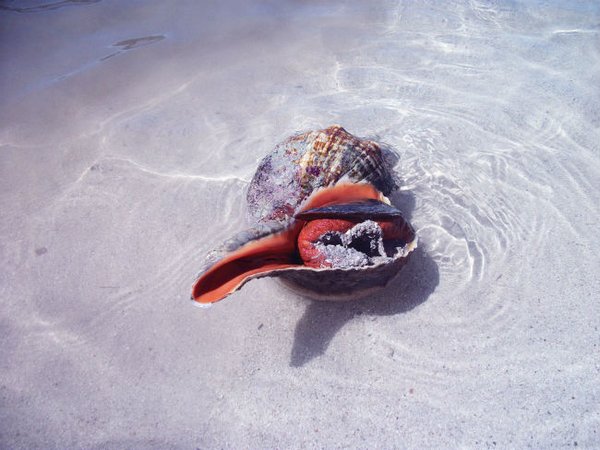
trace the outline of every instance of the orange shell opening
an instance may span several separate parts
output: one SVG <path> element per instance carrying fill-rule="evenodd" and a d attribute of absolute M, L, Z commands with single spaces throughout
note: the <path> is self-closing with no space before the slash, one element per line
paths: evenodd
<path fill-rule="evenodd" d="M 317 268 L 322 267 L 331 267 L 331 263 L 325 260 L 325 256 L 319 251 L 315 245 L 316 241 L 327 232 L 338 232 L 343 233 L 355 226 L 358 222 L 353 220 L 333 219 L 316 219 L 308 222 L 301 230 L 297 239 L 299 255 L 305 266 Z M 404 219 L 397 220 L 381 220 L 376 222 L 381 227 L 384 239 L 397 239 L 403 236 L 403 231 Z"/>
<path fill-rule="evenodd" d="M 192 300 L 201 303 L 213 303 L 223 299 L 237 289 L 251 278 L 256 278 L 261 274 L 304 264 L 298 255 L 297 244 L 297 239 L 304 222 L 298 220 L 294 225 L 286 230 L 248 243 L 219 261 L 211 267 L 197 279 L 192 288 Z M 321 190 L 312 195 L 304 204 L 300 211 L 341 203 L 371 199 L 382 200 L 383 196 L 375 187 L 369 184 L 340 184 Z"/>

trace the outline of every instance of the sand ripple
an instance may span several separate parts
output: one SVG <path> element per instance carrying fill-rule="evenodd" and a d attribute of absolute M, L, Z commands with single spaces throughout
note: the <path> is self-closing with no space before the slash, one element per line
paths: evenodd
<path fill-rule="evenodd" d="M 600 435 L 597 357 L 599 314 L 600 132 L 598 6 L 592 2 L 294 2 L 183 2 L 177 9 L 158 1 L 131 3 L 90 1 L 4 2 L 2 99 L 0 106 L 0 293 L 2 444 L 7 447 L 353 448 L 538 447 L 596 446 Z M 304 299 L 269 280 L 257 280 L 207 311 L 191 308 L 188 291 L 206 252 L 246 226 L 245 190 L 259 160 L 289 134 L 338 123 L 357 135 L 382 141 L 400 154 L 396 170 L 403 183 L 393 200 L 417 229 L 420 244 L 401 273 L 384 292 L 360 302 L 333 305 Z"/>

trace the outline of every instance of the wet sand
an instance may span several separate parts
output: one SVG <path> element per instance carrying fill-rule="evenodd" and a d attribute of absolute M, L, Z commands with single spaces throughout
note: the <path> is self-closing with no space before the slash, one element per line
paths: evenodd
<path fill-rule="evenodd" d="M 598 45 L 600 8 L 592 2 L 397 3 L 391 2 L 178 2 L 7 2 L 0 9 L 0 253 L 0 448 L 532 448 L 597 447 L 600 442 L 600 272 L 600 196 L 600 54 Z M 207 251 L 246 226 L 245 191 L 259 160 L 288 135 L 340 123 L 353 134 L 382 141 L 400 153 L 397 171 L 403 187 L 392 199 L 417 229 L 420 247 L 388 289 L 363 301 L 344 304 L 312 302 L 267 279 L 253 281 L 231 297 L 207 309 L 195 308 L 189 300 L 190 287 Z"/>

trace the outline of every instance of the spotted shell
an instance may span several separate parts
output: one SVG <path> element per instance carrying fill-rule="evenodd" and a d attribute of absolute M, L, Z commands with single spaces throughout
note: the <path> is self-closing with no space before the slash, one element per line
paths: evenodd
<path fill-rule="evenodd" d="M 255 222 L 255 226 L 236 235 L 210 254 L 193 287 L 192 299 L 200 303 L 213 303 L 240 289 L 247 281 L 262 277 L 278 277 L 287 285 L 312 298 L 327 300 L 344 300 L 358 298 L 385 286 L 399 271 L 416 245 L 416 235 L 412 227 L 391 204 L 387 197 L 398 185 L 392 169 L 394 156 L 374 142 L 357 138 L 338 125 L 293 136 L 280 144 L 260 162 L 247 193 L 248 210 Z M 326 205 L 334 205 L 337 214 L 347 218 L 349 213 L 356 214 L 357 207 L 366 220 L 377 209 L 395 221 L 399 239 L 390 256 L 370 265 L 359 267 L 308 267 L 298 256 L 298 236 L 310 213 L 317 211 L 322 215 L 334 217 Z M 372 202 L 374 209 L 368 203 L 365 209 L 365 202 Z"/>
<path fill-rule="evenodd" d="M 291 137 L 277 146 L 274 151 L 263 159 L 257 169 L 247 193 L 248 210 L 256 221 L 288 221 L 311 194 L 318 190 L 332 186 L 340 182 L 353 183 L 370 183 L 385 196 L 398 187 L 397 182 L 389 166 L 395 156 L 391 152 L 385 153 L 379 145 L 373 141 L 360 139 L 352 135 L 340 126 L 335 125 L 325 129 L 308 132 Z"/>

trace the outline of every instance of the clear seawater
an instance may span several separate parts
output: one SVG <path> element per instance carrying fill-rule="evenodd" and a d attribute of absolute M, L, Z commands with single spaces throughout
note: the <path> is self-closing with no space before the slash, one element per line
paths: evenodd
<path fill-rule="evenodd" d="M 600 436 L 600 3 L 592 1 L 257 1 L 0 1 L 0 448 L 378 448 L 407 447 L 532 448 L 598 447 Z M 418 231 L 420 248 L 386 291 L 360 302 L 344 304 L 311 303 L 269 279 L 253 281 L 231 297 L 207 310 L 192 307 L 188 293 L 206 252 L 247 225 L 244 192 L 259 160 L 287 135 L 340 123 L 353 134 L 378 140 L 396 149 L 401 157 L 395 169 L 404 184 L 395 199 Z"/>

